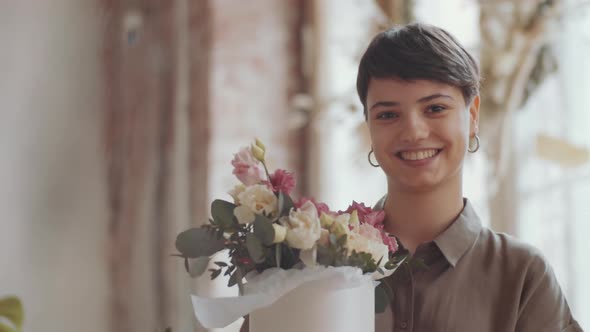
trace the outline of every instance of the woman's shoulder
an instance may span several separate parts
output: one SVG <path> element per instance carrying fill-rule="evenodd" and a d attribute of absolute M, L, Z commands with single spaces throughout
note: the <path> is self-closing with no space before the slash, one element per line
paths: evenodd
<path fill-rule="evenodd" d="M 517 307 L 518 312 L 517 331 L 539 331 L 541 328 L 554 331 L 582 331 L 572 316 L 567 302 L 551 265 L 542 252 L 534 246 L 511 235 L 495 232 L 485 227 L 480 234 L 483 246 L 488 255 L 494 258 L 487 261 L 490 266 L 489 271 L 493 276 L 495 272 L 499 279 L 498 287 L 505 291 L 505 294 L 517 294 L 518 298 Z"/>
<path fill-rule="evenodd" d="M 492 257 L 501 264 L 507 267 L 512 267 L 517 270 L 526 270 L 530 273 L 542 275 L 551 271 L 551 267 L 547 259 L 541 250 L 531 244 L 524 241 L 514 236 L 505 233 L 497 232 L 484 226 L 479 239 L 483 250 L 487 256 Z"/>

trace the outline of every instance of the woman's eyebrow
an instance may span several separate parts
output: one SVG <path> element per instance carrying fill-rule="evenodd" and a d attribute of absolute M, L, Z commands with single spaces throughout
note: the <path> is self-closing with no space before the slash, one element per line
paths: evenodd
<path fill-rule="evenodd" d="M 429 95 L 421 98 L 417 100 L 417 102 L 422 103 L 430 101 L 434 99 L 441 98 L 447 98 L 453 100 L 455 99 L 451 96 L 440 93 L 436 93 L 436 94 Z M 375 103 L 369 109 L 370 111 L 378 107 L 390 107 L 399 106 L 400 104 L 399 102 L 393 101 L 379 101 Z"/>
<path fill-rule="evenodd" d="M 379 101 L 375 103 L 370 107 L 370 110 L 373 110 L 374 108 L 381 107 L 388 107 L 399 106 L 400 104 L 399 102 L 389 101 Z"/>
<path fill-rule="evenodd" d="M 451 96 L 439 93 L 435 93 L 437 94 L 434 94 L 420 98 L 417 102 L 423 103 L 426 102 L 430 101 L 437 98 L 447 98 L 453 100 L 454 100 Z"/>

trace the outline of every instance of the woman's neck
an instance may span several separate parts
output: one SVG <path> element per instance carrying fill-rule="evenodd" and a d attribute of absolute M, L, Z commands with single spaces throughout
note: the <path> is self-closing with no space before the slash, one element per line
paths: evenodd
<path fill-rule="evenodd" d="M 386 231 L 396 236 L 412 254 L 420 244 L 433 241 L 436 237 L 449 227 L 461 212 L 463 208 L 462 183 L 455 184 L 449 183 L 438 187 L 430 191 L 422 192 L 413 192 L 402 190 L 393 186 L 389 186 L 387 198 L 384 207 L 386 214 L 385 225 Z"/>

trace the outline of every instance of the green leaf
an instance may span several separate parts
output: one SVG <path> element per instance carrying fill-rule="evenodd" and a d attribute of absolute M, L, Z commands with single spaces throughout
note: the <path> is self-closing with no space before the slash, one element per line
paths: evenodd
<path fill-rule="evenodd" d="M 216 270 L 212 270 L 211 276 L 211 280 L 213 280 L 219 276 L 222 270 L 220 269 Z"/>
<path fill-rule="evenodd" d="M 236 268 L 236 266 L 235 265 L 231 265 L 228 269 L 227 267 L 225 274 L 224 272 L 224 276 L 230 275 Z"/>
<path fill-rule="evenodd" d="M 237 221 L 234 216 L 233 211 L 236 206 L 235 204 L 222 200 L 217 199 L 212 202 L 211 207 L 211 213 L 214 220 L 216 224 L 223 228 L 231 228 L 235 224 L 237 224 Z"/>
<path fill-rule="evenodd" d="M 407 254 L 402 254 L 400 255 L 396 254 L 395 256 L 391 258 L 389 262 L 391 262 L 395 264 L 397 264 L 405 260 L 409 255 Z"/>
<path fill-rule="evenodd" d="M 382 282 L 375 289 L 375 313 L 383 313 L 391 301 L 392 297 L 392 295 L 386 285 Z"/>
<path fill-rule="evenodd" d="M 348 235 L 344 234 L 338 238 L 336 242 L 336 244 L 343 247 L 343 245 L 344 247 L 347 241 L 347 236 Z"/>
<path fill-rule="evenodd" d="M 250 256 L 254 262 L 259 263 L 263 262 L 265 259 L 263 246 L 260 240 L 252 233 L 248 233 L 246 236 L 246 244 L 248 252 Z"/>
<path fill-rule="evenodd" d="M 237 284 L 237 279 L 238 273 L 233 273 L 230 277 L 228 283 L 228 287 L 231 287 Z"/>
<path fill-rule="evenodd" d="M 190 271 L 188 258 L 185 257 L 184 260 L 184 266 L 187 273 L 191 273 L 188 271 Z"/>
<path fill-rule="evenodd" d="M 425 270 L 429 270 L 429 268 L 425 262 L 424 260 L 425 259 L 412 257 L 408 262 L 412 268 Z"/>
<path fill-rule="evenodd" d="M 318 245 L 317 248 L 317 260 L 318 264 L 326 266 L 335 266 L 336 262 L 336 257 L 337 255 L 335 251 L 331 248 L 320 245 Z"/>
<path fill-rule="evenodd" d="M 259 240 L 265 245 L 271 245 L 273 242 L 275 236 L 275 232 L 271 220 L 265 217 L 260 215 L 256 215 L 256 219 L 254 220 L 253 225 L 254 233 Z"/>
<path fill-rule="evenodd" d="M 290 211 L 294 206 L 294 204 L 290 196 L 282 192 L 279 192 L 278 197 L 278 207 L 279 215 L 280 217 L 288 215 Z"/>
<path fill-rule="evenodd" d="M 23 307 L 21 301 L 16 297 L 12 296 L 0 299 L 0 318 L 3 318 L 9 321 L 13 326 L 9 326 L 0 322 L 0 332 L 21 332 L 24 319 Z"/>
<path fill-rule="evenodd" d="M 195 278 L 201 276 L 206 270 L 210 260 L 211 259 L 207 256 L 202 256 L 204 257 L 199 257 L 195 259 L 187 259 L 188 263 L 188 267 L 187 271 L 190 275 L 191 277 Z"/>
<path fill-rule="evenodd" d="M 202 228 L 192 228 L 181 233 L 177 237 L 175 245 L 177 249 L 184 257 L 195 258 L 205 256 L 210 256 L 224 248 L 224 241 L 216 238 L 215 234 L 210 230 L 200 227 Z"/>

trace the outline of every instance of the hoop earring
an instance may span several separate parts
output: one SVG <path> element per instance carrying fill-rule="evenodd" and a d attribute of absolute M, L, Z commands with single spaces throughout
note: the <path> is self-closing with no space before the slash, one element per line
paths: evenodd
<path fill-rule="evenodd" d="M 377 163 L 373 163 L 371 159 L 371 154 L 374 154 L 374 152 L 372 148 L 371 149 L 368 154 L 368 161 L 370 165 L 377 168 L 378 167 L 379 167 L 381 166 Z"/>
<path fill-rule="evenodd" d="M 480 146 L 480 140 L 477 134 L 472 138 L 475 138 L 475 148 L 473 148 L 472 149 L 471 144 L 472 146 L 471 141 L 470 139 L 469 145 L 468 152 L 473 153 L 477 152 L 479 150 Z"/>

